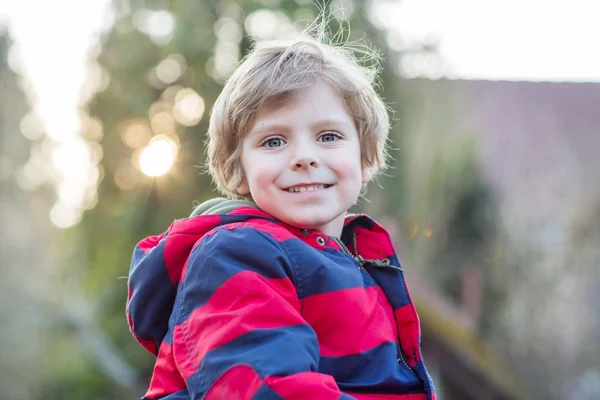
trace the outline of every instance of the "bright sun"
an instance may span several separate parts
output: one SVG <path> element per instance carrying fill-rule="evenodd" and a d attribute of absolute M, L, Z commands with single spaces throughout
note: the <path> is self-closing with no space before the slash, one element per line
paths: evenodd
<path fill-rule="evenodd" d="M 140 157 L 140 168 L 143 173 L 151 177 L 161 176 L 170 170 L 174 162 L 177 151 L 177 146 L 170 138 L 162 138 L 153 141 L 145 148 L 143 150 Z"/>

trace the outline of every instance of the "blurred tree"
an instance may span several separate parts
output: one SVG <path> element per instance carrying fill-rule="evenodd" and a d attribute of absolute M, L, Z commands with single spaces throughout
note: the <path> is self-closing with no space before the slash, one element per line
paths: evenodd
<path fill-rule="evenodd" d="M 43 134 L 38 120 L 31 114 L 19 72 L 18 54 L 12 51 L 13 44 L 5 26 L 0 23 L 0 218 L 2 225 L 0 232 L 0 268 L 2 275 L 0 282 L 0 317 L 3 322 L 0 326 L 0 383 L 3 399 L 12 400 L 33 398 L 38 389 L 44 373 L 42 356 L 50 338 L 49 331 L 51 320 L 40 307 L 49 292 L 47 279 L 51 264 L 50 229 L 47 216 L 49 211 L 46 192 L 43 187 L 44 163 L 42 151 L 40 147 Z"/>

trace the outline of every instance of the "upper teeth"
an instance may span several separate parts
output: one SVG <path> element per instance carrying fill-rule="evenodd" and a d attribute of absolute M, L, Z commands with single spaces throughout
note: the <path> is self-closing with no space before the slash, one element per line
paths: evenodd
<path fill-rule="evenodd" d="M 325 188 L 325 185 L 321 184 L 320 185 L 302 186 L 298 187 L 294 187 L 287 189 L 288 191 L 293 192 L 302 192 L 309 191 L 320 190 Z"/>

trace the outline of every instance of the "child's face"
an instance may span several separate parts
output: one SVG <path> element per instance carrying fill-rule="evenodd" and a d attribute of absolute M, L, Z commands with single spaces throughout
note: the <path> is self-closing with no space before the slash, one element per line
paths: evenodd
<path fill-rule="evenodd" d="M 238 190 L 242 194 L 251 194 L 257 205 L 263 210 L 281 221 L 300 228 L 316 229 L 328 235 L 339 236 L 343 227 L 344 215 L 358 198 L 362 184 L 368 182 L 370 175 L 368 169 L 361 167 L 360 143 L 353 120 L 343 100 L 337 92 L 324 83 L 317 83 L 305 91 L 295 94 L 281 107 L 260 109 L 256 116 L 253 126 L 242 142 L 242 164 L 246 178 Z"/>

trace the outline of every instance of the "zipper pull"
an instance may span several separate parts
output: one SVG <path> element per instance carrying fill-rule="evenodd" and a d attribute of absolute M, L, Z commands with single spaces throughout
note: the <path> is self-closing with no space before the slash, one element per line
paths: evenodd
<path fill-rule="evenodd" d="M 398 266 L 392 265 L 390 264 L 390 260 L 387 258 L 380 260 L 368 260 L 368 262 L 372 263 L 374 267 L 381 268 L 390 268 L 395 269 L 401 272 L 404 272 L 403 268 Z"/>
<path fill-rule="evenodd" d="M 357 254 L 354 257 L 358 262 L 361 267 L 367 262 L 362 256 Z"/>

